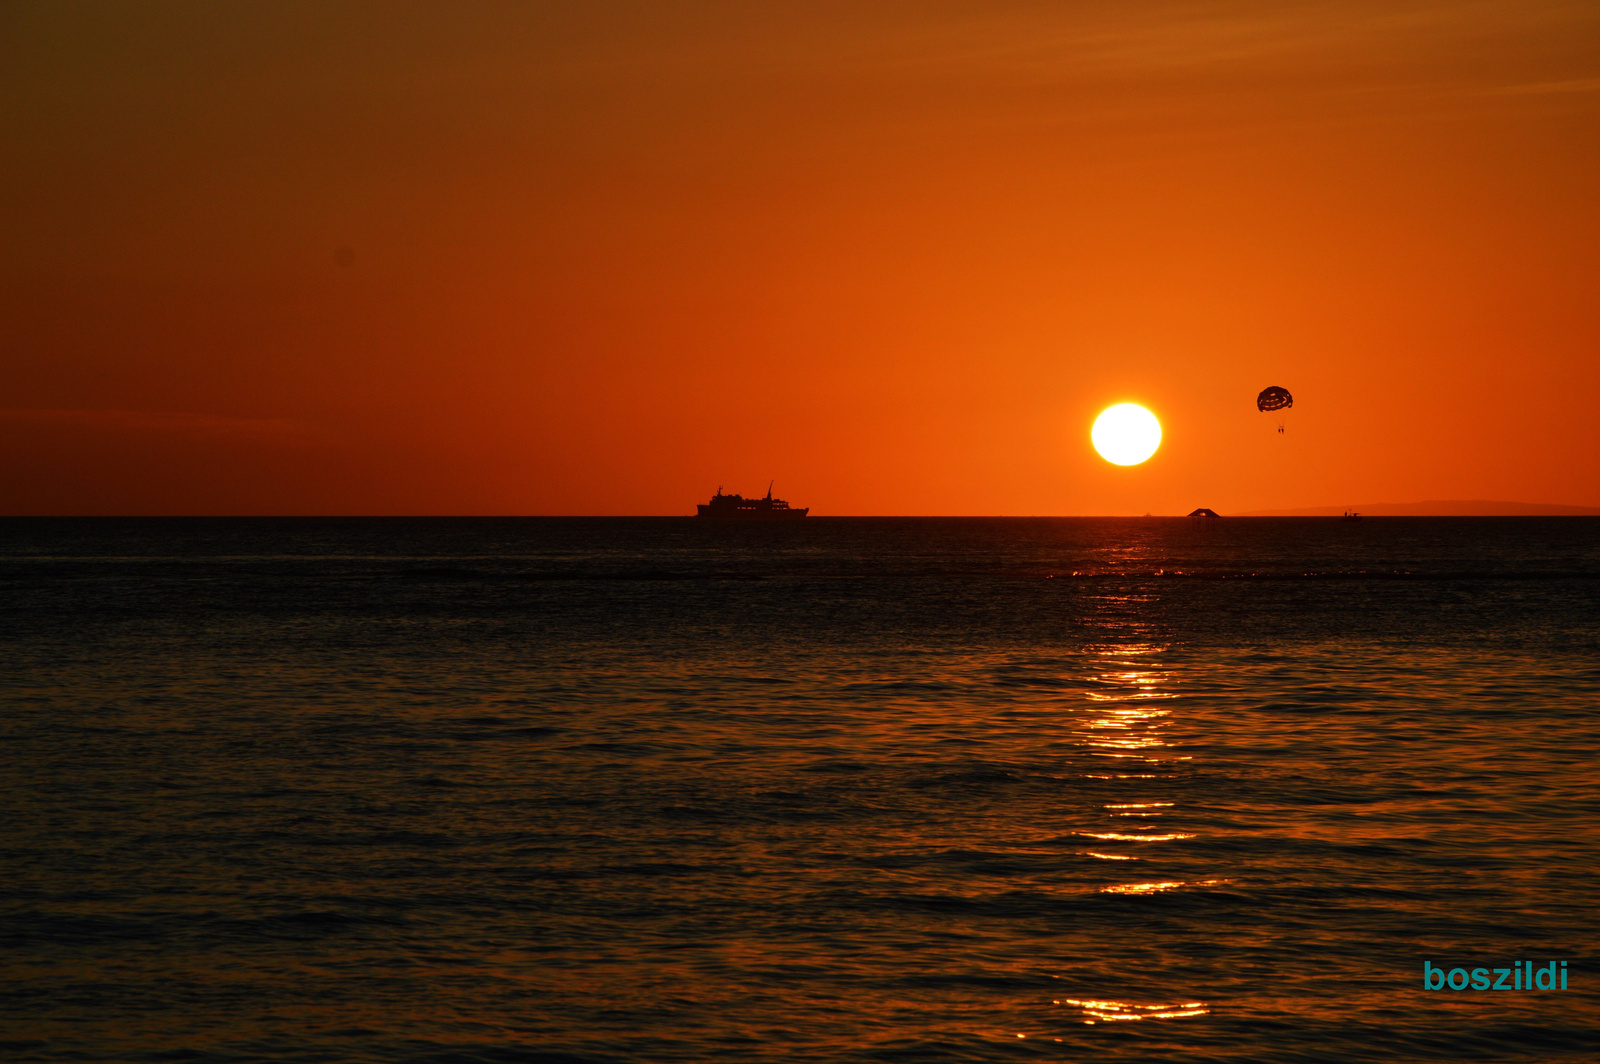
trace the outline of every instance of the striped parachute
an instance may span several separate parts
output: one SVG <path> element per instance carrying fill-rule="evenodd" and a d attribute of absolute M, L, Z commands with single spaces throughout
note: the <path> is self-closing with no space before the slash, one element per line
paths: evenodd
<path fill-rule="evenodd" d="M 1282 435 L 1285 431 L 1284 412 L 1293 407 L 1293 398 L 1288 390 L 1278 386 L 1271 386 L 1264 389 L 1258 394 L 1256 402 L 1259 411 L 1264 413 L 1279 412 L 1277 432 Z"/>
<path fill-rule="evenodd" d="M 1259 393 L 1256 402 L 1259 412 L 1271 412 L 1291 408 L 1293 404 L 1293 396 L 1285 389 L 1278 386 L 1270 386 Z"/>

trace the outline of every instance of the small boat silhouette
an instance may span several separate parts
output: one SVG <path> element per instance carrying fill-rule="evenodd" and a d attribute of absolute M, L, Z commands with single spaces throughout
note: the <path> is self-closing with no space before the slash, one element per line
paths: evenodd
<path fill-rule="evenodd" d="M 698 504 L 698 517 L 728 520 L 773 520 L 805 518 L 810 508 L 793 508 L 786 501 L 772 497 L 772 483 L 765 497 L 760 499 L 747 499 L 737 494 L 725 495 L 719 487 L 709 504 Z"/>

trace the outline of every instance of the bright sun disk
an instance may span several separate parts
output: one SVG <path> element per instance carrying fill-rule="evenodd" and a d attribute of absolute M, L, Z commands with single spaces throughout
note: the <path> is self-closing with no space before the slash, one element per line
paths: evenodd
<path fill-rule="evenodd" d="M 1091 438 L 1096 451 L 1109 462 L 1124 466 L 1138 465 L 1151 457 L 1159 447 L 1162 435 L 1160 425 L 1155 416 L 1143 407 L 1132 403 L 1121 403 L 1104 410 L 1096 420 L 1091 432 Z"/>

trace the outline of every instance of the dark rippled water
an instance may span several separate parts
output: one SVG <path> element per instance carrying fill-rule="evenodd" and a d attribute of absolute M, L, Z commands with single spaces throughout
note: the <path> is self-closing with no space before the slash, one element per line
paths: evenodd
<path fill-rule="evenodd" d="M 1168 520 L 813 520 L 785 526 L 709 526 L 689 520 L 15 521 L 0 524 L 2 851 L 0 1049 L 9 1061 L 1592 1060 L 1600 1047 L 1599 836 L 1600 522 L 1588 519 Z M 1424 991 L 1421 969 L 1565 962 L 1567 991 Z"/>

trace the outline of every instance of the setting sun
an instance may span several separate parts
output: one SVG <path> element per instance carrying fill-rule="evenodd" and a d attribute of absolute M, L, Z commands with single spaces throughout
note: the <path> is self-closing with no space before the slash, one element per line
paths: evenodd
<path fill-rule="evenodd" d="M 1142 406 L 1130 403 L 1122 403 L 1109 408 L 1099 415 L 1092 429 L 1091 438 L 1096 451 L 1109 462 L 1124 466 L 1137 465 L 1149 459 L 1160 445 L 1162 433 L 1160 425 L 1155 416 Z"/>

